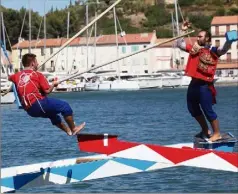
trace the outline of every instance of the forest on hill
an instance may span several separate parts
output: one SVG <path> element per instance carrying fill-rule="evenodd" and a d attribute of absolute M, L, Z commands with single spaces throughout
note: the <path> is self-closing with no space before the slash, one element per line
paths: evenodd
<path fill-rule="evenodd" d="M 167 4 L 166 1 L 160 0 L 155 0 L 153 4 L 148 3 L 148 0 L 123 0 L 117 5 L 116 10 L 117 16 L 120 23 L 118 31 L 122 30 L 128 33 L 132 33 L 151 32 L 156 29 L 158 39 L 159 38 L 168 37 L 173 37 L 171 13 L 175 16 L 175 11 L 174 4 Z M 46 37 L 48 38 L 67 37 L 67 18 L 68 12 L 70 12 L 69 37 L 72 36 L 85 26 L 86 22 L 86 2 L 88 5 L 88 17 L 90 22 L 95 16 L 96 11 L 98 15 L 109 6 L 111 0 L 100 0 L 100 2 L 105 1 L 106 3 L 95 4 L 95 0 L 81 1 L 79 0 L 74 3 L 70 3 L 66 8 L 60 10 L 51 8 L 51 9 L 46 15 Z M 181 23 L 184 18 L 188 18 L 192 24 L 193 29 L 197 30 L 204 29 L 209 30 L 211 21 L 214 16 L 234 15 L 238 15 L 237 0 L 178 0 L 179 8 L 179 22 Z M 3 14 L 5 27 L 7 32 L 7 36 L 12 46 L 17 43 L 22 28 L 21 38 L 29 39 L 29 29 L 28 10 L 22 8 L 19 10 L 15 10 L 1 7 Z M 39 13 L 31 11 L 31 31 L 32 35 L 31 39 L 44 38 L 44 30 L 43 26 L 44 16 L 39 15 Z M 112 10 L 97 23 L 97 35 L 110 34 L 115 33 L 113 14 Z M 6 47 L 10 48 L 9 42 Z M 82 36 L 86 36 L 85 32 Z M 93 30 L 92 33 L 94 35 Z"/>

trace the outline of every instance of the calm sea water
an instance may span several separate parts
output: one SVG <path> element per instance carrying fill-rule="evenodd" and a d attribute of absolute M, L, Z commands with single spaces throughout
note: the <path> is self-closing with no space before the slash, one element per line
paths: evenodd
<path fill-rule="evenodd" d="M 67 100 L 73 108 L 76 122 L 86 121 L 87 126 L 84 130 L 88 133 L 101 133 L 118 134 L 121 139 L 126 140 L 165 145 L 186 142 L 191 142 L 194 134 L 200 131 L 198 124 L 192 119 L 187 110 L 186 103 L 186 89 L 163 89 L 120 92 L 89 92 L 52 94 L 51 97 Z M 237 173 L 233 173 L 213 170 L 187 167 L 178 167 L 159 170 L 158 171 L 113 177 L 66 185 L 55 185 L 38 188 L 19 190 L 22 192 L 133 192 L 238 192 L 238 178 Z M 2 150 L 2 167 L 30 164 L 61 159 L 72 158 L 85 155 L 85 153 L 79 153 L 75 137 L 69 137 L 63 132 L 51 125 L 50 121 L 46 119 L 39 119 L 31 118 L 22 110 L 18 110 L 15 105 L 5 105 L 1 106 L 2 136 L 1 146 Z M 222 132 L 230 131 L 238 138 L 238 91 L 237 87 L 217 87 L 218 93 L 217 100 L 218 104 L 214 106 L 219 118 Z"/>

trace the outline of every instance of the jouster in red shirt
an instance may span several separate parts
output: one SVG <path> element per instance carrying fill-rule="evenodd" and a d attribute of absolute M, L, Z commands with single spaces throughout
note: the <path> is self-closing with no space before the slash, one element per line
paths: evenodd
<path fill-rule="evenodd" d="M 36 102 L 38 100 L 45 98 L 45 91 L 49 89 L 50 87 L 48 82 L 42 73 L 36 71 L 30 70 L 23 70 L 19 72 L 10 76 L 9 79 L 11 81 L 16 85 L 18 95 L 23 106 L 26 109 L 30 108 L 32 104 Z"/>
<path fill-rule="evenodd" d="M 208 82 L 212 82 L 214 78 L 216 70 L 216 68 L 218 60 L 218 56 L 216 52 L 217 48 L 213 47 L 209 48 L 201 48 L 196 52 L 193 54 L 192 52 L 193 46 L 189 44 L 187 44 L 186 47 L 186 51 L 190 53 L 185 71 L 186 75 L 190 76 L 191 77 L 203 80 Z"/>

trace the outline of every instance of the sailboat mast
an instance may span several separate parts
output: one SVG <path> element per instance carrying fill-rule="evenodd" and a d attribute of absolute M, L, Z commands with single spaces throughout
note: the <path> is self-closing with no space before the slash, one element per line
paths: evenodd
<path fill-rule="evenodd" d="M 70 13 L 68 10 L 67 21 L 67 41 L 69 38 L 69 31 L 70 17 Z M 67 50 L 66 61 L 66 70 L 69 74 L 68 65 L 68 48 L 67 46 Z"/>
<path fill-rule="evenodd" d="M 97 63 L 96 59 L 97 60 L 96 54 L 97 55 L 96 47 L 97 37 L 97 22 L 95 22 L 94 38 L 94 65 L 96 65 L 96 61 Z M 99 2 L 97 1 L 99 0 L 96 0 L 95 14 L 95 18 L 97 18 L 97 7 Z"/>
<path fill-rule="evenodd" d="M 177 0 L 174 0 L 175 8 L 176 21 L 177 35 L 178 37 L 180 33 L 179 30 L 179 24 L 178 17 L 178 13 Z"/>
<path fill-rule="evenodd" d="M 29 53 L 31 53 L 31 11 L 30 0 L 28 0 L 29 4 Z"/>
<path fill-rule="evenodd" d="M 3 46 L 6 51 L 6 45 L 5 34 L 5 30 L 4 21 L 3 12 L 1 12 L 1 18 L 2 24 L 1 28 L 2 26 L 2 31 L 3 41 L 4 45 Z"/>
<path fill-rule="evenodd" d="M 119 58 L 119 50 L 118 41 L 117 26 L 116 15 L 116 11 L 115 7 L 113 8 L 114 18 L 115 30 L 116 44 L 116 50 L 117 58 Z M 119 81 L 120 79 L 120 66 L 119 61 L 117 61 L 118 75 Z"/>
<path fill-rule="evenodd" d="M 86 55 L 87 59 L 87 71 L 89 67 L 88 66 L 89 61 L 88 58 L 88 41 L 89 37 L 88 36 L 89 32 L 87 28 L 86 33 L 86 38 L 87 42 L 86 40 L 87 44 L 87 57 Z M 86 25 L 88 25 L 88 4 L 86 4 Z"/>
<path fill-rule="evenodd" d="M 48 0 L 45 0 L 44 7 L 44 59 L 46 59 L 46 1 Z M 43 68 L 43 72 L 44 70 L 46 68 Z"/>

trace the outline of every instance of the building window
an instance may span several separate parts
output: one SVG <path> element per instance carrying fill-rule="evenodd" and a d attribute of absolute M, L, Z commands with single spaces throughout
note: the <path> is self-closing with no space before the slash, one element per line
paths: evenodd
<path fill-rule="evenodd" d="M 215 40 L 215 46 L 218 47 L 220 46 L 220 40 Z"/>
<path fill-rule="evenodd" d="M 138 45 L 134 45 L 131 47 L 131 51 L 134 52 L 138 51 L 139 50 L 139 46 Z"/>
<path fill-rule="evenodd" d="M 128 73 L 128 71 L 122 71 L 122 73 Z"/>
<path fill-rule="evenodd" d="M 184 57 L 181 57 L 181 65 L 184 65 Z"/>
<path fill-rule="evenodd" d="M 230 25 L 226 25 L 226 32 L 230 31 Z"/>
<path fill-rule="evenodd" d="M 144 73 L 148 73 L 148 70 L 144 70 Z"/>
<path fill-rule="evenodd" d="M 51 68 L 54 67 L 54 62 L 55 61 L 51 60 Z"/>
<path fill-rule="evenodd" d="M 41 48 L 41 56 L 44 56 L 44 48 Z"/>
<path fill-rule="evenodd" d="M 122 53 L 125 54 L 126 52 L 126 47 L 124 45 L 122 48 Z"/>
<path fill-rule="evenodd" d="M 53 48 L 51 46 L 50 50 L 50 54 L 53 54 Z"/>
<path fill-rule="evenodd" d="M 3 66 L 2 67 L 2 73 L 6 74 L 5 73 L 5 70 Z"/>
<path fill-rule="evenodd" d="M 231 62 L 231 53 L 229 51 L 227 54 L 227 62 Z"/>
<path fill-rule="evenodd" d="M 216 74 L 219 78 L 222 74 L 221 70 L 217 70 L 216 73 Z"/>
<path fill-rule="evenodd" d="M 148 65 L 147 59 L 145 57 L 144 60 L 144 65 Z"/>
<path fill-rule="evenodd" d="M 218 36 L 219 34 L 219 26 L 215 26 L 215 35 Z"/>
<path fill-rule="evenodd" d="M 65 63 L 63 59 L 61 62 L 61 70 L 65 70 Z"/>
<path fill-rule="evenodd" d="M 132 65 L 134 66 L 135 65 L 140 65 L 140 62 L 138 58 L 134 58 L 133 61 Z"/>

